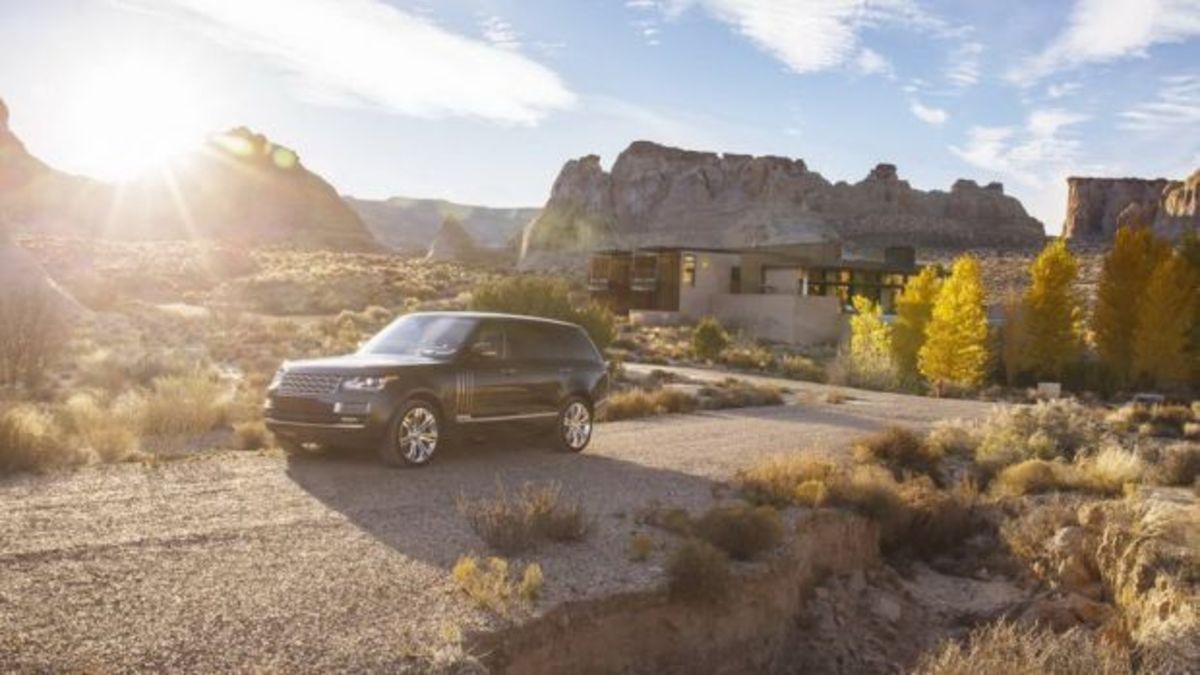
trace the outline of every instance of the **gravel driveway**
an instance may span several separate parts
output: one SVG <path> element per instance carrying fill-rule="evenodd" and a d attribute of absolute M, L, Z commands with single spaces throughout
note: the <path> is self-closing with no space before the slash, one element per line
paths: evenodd
<path fill-rule="evenodd" d="M 493 494 L 497 482 L 558 480 L 596 519 L 592 534 L 579 545 L 547 545 L 529 554 L 545 570 L 545 590 L 535 613 L 565 599 L 644 587 L 660 582 L 662 551 L 643 564 L 627 561 L 626 549 L 637 511 L 655 501 L 697 509 L 709 504 L 733 470 L 761 455 L 842 447 L 854 435 L 896 422 L 921 426 L 939 418 L 986 415 L 989 404 L 851 392 L 857 399 L 838 405 L 814 401 L 784 406 L 666 417 L 601 425 L 585 455 L 562 455 L 515 440 L 493 439 L 468 443 L 421 470 L 388 470 L 366 456 L 292 459 L 269 453 L 214 453 L 165 464 L 98 467 L 62 476 L 0 478 L 0 670 L 350 671 L 396 669 L 424 664 L 456 632 L 493 628 L 503 621 L 473 607 L 456 589 L 447 572 L 461 553 L 486 552 L 454 507 L 458 495 Z"/>

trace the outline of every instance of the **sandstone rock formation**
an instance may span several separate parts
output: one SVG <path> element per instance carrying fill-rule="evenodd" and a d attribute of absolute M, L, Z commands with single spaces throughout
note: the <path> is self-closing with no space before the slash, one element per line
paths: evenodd
<path fill-rule="evenodd" d="M 128 183 L 115 185 L 61 173 L 31 156 L 7 125 L 7 108 L 0 115 L 0 210 L 16 232 L 94 237 L 149 239 L 202 238 L 255 245 L 260 243 L 368 251 L 379 246 L 358 217 L 327 182 L 304 167 L 296 153 L 242 127 L 216 136 L 195 152 L 174 162 L 165 170 Z"/>
<path fill-rule="evenodd" d="M 458 220 L 466 232 L 481 246 L 491 248 L 507 247 L 540 212 L 538 208 L 495 208 L 455 203 L 443 200 L 394 197 L 384 200 L 371 200 L 347 197 L 343 198 L 359 216 L 375 238 L 385 246 L 403 252 L 425 252 L 448 216 Z"/>
<path fill-rule="evenodd" d="M 881 163 L 857 184 L 831 183 L 799 160 L 777 157 L 693 152 L 638 140 L 621 153 L 608 173 L 594 154 L 565 163 L 542 214 L 525 229 L 521 265 L 528 268 L 579 261 L 581 252 L 611 246 L 681 245 L 729 247 L 835 240 L 865 246 L 908 244 L 927 247 L 1022 246 L 1039 244 L 1045 236 L 1041 223 L 1027 214 L 1018 200 L 1005 195 L 999 183 L 981 187 L 969 180 L 958 180 L 949 192 L 916 190 L 899 178 L 895 166 Z"/>
<path fill-rule="evenodd" d="M 1067 214 L 1063 229 L 1064 235 L 1074 240 L 1097 241 L 1109 241 L 1119 227 L 1130 224 L 1150 225 L 1163 236 L 1176 238 L 1189 231 L 1200 229 L 1200 169 L 1184 181 L 1162 179 L 1068 177 L 1068 195 Z"/>

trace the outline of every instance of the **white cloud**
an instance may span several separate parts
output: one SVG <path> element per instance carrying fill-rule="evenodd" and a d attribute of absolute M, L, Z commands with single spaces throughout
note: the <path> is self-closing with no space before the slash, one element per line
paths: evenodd
<path fill-rule="evenodd" d="M 1023 128 L 975 126 L 970 129 L 965 146 L 950 146 L 951 151 L 969 164 L 1033 187 L 1045 187 L 1059 179 L 1067 168 L 1078 161 L 1080 142 L 1069 131 L 1070 127 L 1087 120 L 1087 116 L 1057 108 L 1034 110 L 1028 117 Z"/>
<path fill-rule="evenodd" d="M 1072 82 L 1054 83 L 1049 84 L 1046 88 L 1046 96 L 1051 99 L 1058 99 L 1066 96 L 1080 89 L 1083 85 L 1079 82 L 1070 81 Z"/>
<path fill-rule="evenodd" d="M 886 58 L 873 50 L 863 47 L 856 58 L 854 64 L 854 69 L 862 75 L 880 75 L 893 80 L 895 76 L 893 65 Z"/>
<path fill-rule="evenodd" d="M 955 86 L 962 88 L 970 87 L 978 83 L 980 79 L 980 57 L 985 48 L 980 42 L 969 41 L 961 44 L 951 52 L 945 74 L 950 83 Z"/>
<path fill-rule="evenodd" d="M 948 114 L 945 110 L 933 107 L 928 107 L 915 100 L 911 102 L 910 109 L 915 116 L 926 123 L 934 125 L 941 125 L 949 118 Z"/>
<path fill-rule="evenodd" d="M 1177 130 L 1184 130 L 1196 135 L 1200 129 L 1200 75 L 1189 74 L 1169 76 L 1162 78 L 1162 86 L 1155 100 L 1144 102 L 1120 113 L 1121 120 L 1120 127 L 1126 130 L 1149 133 L 1159 133 Z"/>
<path fill-rule="evenodd" d="M 444 30 L 424 17 L 395 8 L 379 0 L 121 0 L 124 6 L 167 13 L 232 46 L 265 58 L 300 84 L 302 97 L 332 105 L 361 106 L 425 118 L 473 117 L 506 123 L 535 124 L 554 111 L 571 107 L 576 97 L 553 71 L 507 47 L 499 47 Z"/>
<path fill-rule="evenodd" d="M 510 23 L 498 16 L 487 16 L 481 22 L 481 30 L 485 39 L 494 46 L 506 49 L 517 50 L 522 46 L 517 34 Z"/>
<path fill-rule="evenodd" d="M 1023 61 L 1009 71 L 1008 76 L 1014 83 L 1029 84 L 1054 72 L 1088 63 L 1102 63 L 1133 56 L 1145 56 L 1148 48 L 1155 44 L 1178 42 L 1200 35 L 1200 0 L 1075 0 L 1066 28 L 1042 52 Z"/>

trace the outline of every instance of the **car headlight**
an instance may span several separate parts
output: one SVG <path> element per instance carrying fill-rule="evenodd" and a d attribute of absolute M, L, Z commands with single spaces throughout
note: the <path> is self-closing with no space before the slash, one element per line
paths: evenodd
<path fill-rule="evenodd" d="M 374 392 L 381 391 L 394 378 L 386 377 L 366 376 L 368 377 L 359 377 L 349 378 L 343 381 L 342 388 L 349 391 L 361 391 Z"/>

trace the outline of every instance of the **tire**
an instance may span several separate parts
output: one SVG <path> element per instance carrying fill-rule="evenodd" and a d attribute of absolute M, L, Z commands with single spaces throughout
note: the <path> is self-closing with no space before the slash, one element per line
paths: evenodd
<path fill-rule="evenodd" d="M 447 445 L 447 428 L 437 407 L 425 399 L 414 399 L 403 404 L 395 416 L 388 433 L 380 448 L 380 457 L 387 465 L 401 467 L 418 467 L 427 465 L 433 460 L 437 452 Z"/>
<path fill-rule="evenodd" d="M 592 406 L 585 398 L 578 396 L 572 396 L 565 401 L 561 407 L 557 418 L 554 433 L 555 446 L 559 451 L 577 453 L 583 451 L 590 442 L 595 421 Z"/>

